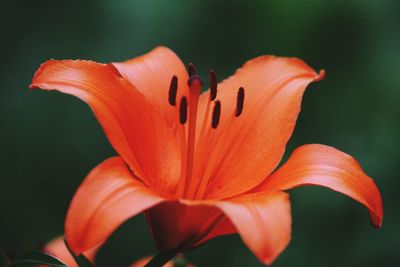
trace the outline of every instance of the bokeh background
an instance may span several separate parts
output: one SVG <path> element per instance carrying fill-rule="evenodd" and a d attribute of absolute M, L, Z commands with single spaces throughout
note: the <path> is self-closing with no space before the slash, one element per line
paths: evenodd
<path fill-rule="evenodd" d="M 91 59 L 101 62 L 120 61 L 140 55 L 161 44 L 171 47 L 186 62 L 193 61 L 203 75 L 210 68 L 215 68 L 220 79 L 229 75 L 246 60 L 261 54 L 271 54 L 300 57 L 316 69 L 325 68 L 328 74 L 324 81 L 312 85 L 305 95 L 302 110 L 294 135 L 289 144 L 288 152 L 304 143 L 320 143 L 332 145 L 356 157 L 370 176 L 374 178 L 383 195 L 385 214 L 383 228 L 378 230 L 370 226 L 366 209 L 348 198 L 326 189 L 311 187 L 292 190 L 293 228 L 292 242 L 272 266 L 400 266 L 400 194 L 399 163 L 400 109 L 400 0 L 339 0 L 335 1 L 313 0 L 204 1 L 120 0 L 2 0 L 0 4 L 0 67 L 0 247 L 11 255 L 37 247 L 63 232 L 63 222 L 70 199 L 85 176 L 96 164 L 115 154 L 89 109 L 84 103 L 70 96 L 29 90 L 28 86 L 35 71 L 41 63 L 48 59 Z M 123 225 L 106 244 L 98 256 L 98 266 L 126 266 L 135 259 L 154 253 L 155 249 L 143 217 L 139 216 Z M 261 266 L 236 235 L 216 239 L 186 256 L 198 266 Z"/>

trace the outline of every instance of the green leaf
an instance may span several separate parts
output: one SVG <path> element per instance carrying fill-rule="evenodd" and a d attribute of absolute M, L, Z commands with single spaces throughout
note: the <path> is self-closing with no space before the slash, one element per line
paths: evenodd
<path fill-rule="evenodd" d="M 1 249 L 0 251 L 0 267 L 7 267 L 9 266 L 9 262 L 6 256 L 5 255 Z"/>
<path fill-rule="evenodd" d="M 16 258 L 16 260 L 12 263 L 11 267 L 18 266 L 32 266 L 43 265 L 47 265 L 51 267 L 68 267 L 67 265 L 56 258 L 50 255 L 43 252 L 37 251 L 29 251 Z"/>
<path fill-rule="evenodd" d="M 64 238 L 64 242 L 68 250 L 73 257 L 76 262 L 77 263 L 79 267 L 94 267 L 94 265 L 82 254 L 81 254 L 77 256 L 73 253 L 65 239 Z"/>

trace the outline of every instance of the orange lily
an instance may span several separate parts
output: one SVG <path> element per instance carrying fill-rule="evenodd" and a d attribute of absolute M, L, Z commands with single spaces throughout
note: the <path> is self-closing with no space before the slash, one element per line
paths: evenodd
<path fill-rule="evenodd" d="M 30 87 L 58 91 L 76 96 L 89 105 L 103 128 L 110 142 L 119 155 L 106 160 L 89 173 L 75 195 L 68 211 L 65 228 L 66 238 L 72 250 L 79 254 L 105 241 L 118 226 L 131 217 L 144 211 L 157 247 L 161 253 L 172 255 L 192 249 L 217 236 L 238 233 L 249 249 L 265 264 L 271 264 L 288 244 L 291 236 L 291 215 L 289 197 L 284 191 L 302 185 L 317 185 L 327 187 L 350 197 L 368 208 L 373 225 L 381 227 L 383 214 L 381 196 L 373 180 L 365 174 L 354 158 L 334 148 L 317 144 L 304 145 L 295 150 L 286 163 L 276 170 L 295 125 L 300 109 L 302 96 L 309 83 L 323 79 L 324 72 L 317 73 L 300 59 L 269 56 L 261 56 L 247 62 L 234 75 L 217 85 L 215 71 L 210 72 L 210 90 L 201 93 L 202 81 L 196 74 L 192 64 L 189 68 L 190 74 L 175 53 L 164 47 L 158 47 L 145 55 L 125 62 L 106 64 L 77 60 L 51 60 L 44 63 L 36 73 Z"/>

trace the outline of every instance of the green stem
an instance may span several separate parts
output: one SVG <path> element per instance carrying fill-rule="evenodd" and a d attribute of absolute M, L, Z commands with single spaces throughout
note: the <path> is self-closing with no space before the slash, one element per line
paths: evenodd
<path fill-rule="evenodd" d="M 175 256 L 175 254 L 173 253 L 160 253 L 156 255 L 143 267 L 161 267 L 163 266 Z"/>

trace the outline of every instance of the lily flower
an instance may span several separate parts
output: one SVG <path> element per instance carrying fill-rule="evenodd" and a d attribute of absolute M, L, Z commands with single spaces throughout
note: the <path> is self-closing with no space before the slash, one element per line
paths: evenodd
<path fill-rule="evenodd" d="M 125 62 L 105 64 L 80 60 L 50 60 L 44 63 L 35 74 L 30 87 L 58 91 L 78 97 L 89 105 L 118 155 L 106 160 L 91 171 L 76 192 L 69 208 L 65 226 L 66 240 L 73 251 L 79 254 L 103 242 L 126 220 L 144 212 L 159 252 L 170 256 L 193 249 L 218 236 L 237 233 L 262 263 L 271 264 L 288 244 L 291 237 L 291 213 L 289 197 L 285 190 L 304 185 L 316 185 L 326 187 L 346 195 L 367 207 L 373 226 L 381 227 L 383 214 L 381 196 L 373 180 L 366 175 L 354 158 L 332 147 L 318 144 L 301 145 L 281 167 L 277 168 L 293 130 L 300 110 L 303 93 L 308 85 L 323 78 L 324 71 L 318 73 L 299 59 L 270 56 L 261 56 L 248 61 L 229 78 L 218 84 L 215 71 L 210 71 L 210 89 L 202 93 L 203 81 L 196 73 L 194 66 L 190 64 L 188 70 L 174 52 L 164 47 L 157 47 L 149 53 Z"/>

